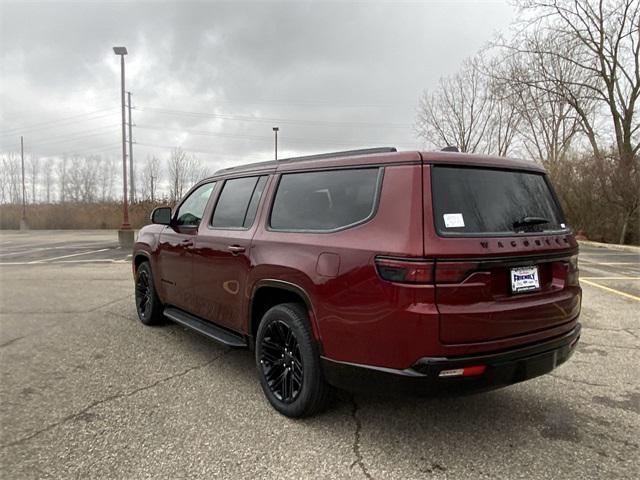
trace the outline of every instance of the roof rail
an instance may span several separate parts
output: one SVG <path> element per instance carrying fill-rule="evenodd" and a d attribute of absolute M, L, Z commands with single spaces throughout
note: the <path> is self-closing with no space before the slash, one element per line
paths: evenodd
<path fill-rule="evenodd" d="M 334 152 L 310 155 L 297 157 L 293 157 L 280 160 L 277 162 L 294 161 L 299 161 L 319 159 L 342 157 L 381 153 L 392 153 L 398 150 L 394 147 L 378 147 L 374 148 L 368 148 Z"/>
<path fill-rule="evenodd" d="M 457 146 L 451 146 L 449 145 L 441 149 L 441 151 L 448 152 L 458 152 L 460 151 Z"/>
<path fill-rule="evenodd" d="M 274 166 L 283 163 L 288 162 L 314 160 L 352 156 L 382 153 L 390 153 L 397 152 L 396 147 L 377 147 L 375 148 L 370 148 L 342 151 L 318 154 L 296 157 L 286 158 L 284 159 L 253 163 L 226 168 L 218 170 L 215 175 L 236 170 L 249 169 L 253 167 L 257 168 L 262 167 Z"/>

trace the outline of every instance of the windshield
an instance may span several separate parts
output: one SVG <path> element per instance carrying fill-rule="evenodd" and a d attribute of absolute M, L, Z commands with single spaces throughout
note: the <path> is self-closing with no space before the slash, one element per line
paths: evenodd
<path fill-rule="evenodd" d="M 543 174 L 523 171 L 510 171 L 482 168 L 433 166 L 432 171 L 432 188 L 435 222 L 438 233 L 444 235 L 501 235 L 562 230 L 566 229 L 562 213 Z"/>

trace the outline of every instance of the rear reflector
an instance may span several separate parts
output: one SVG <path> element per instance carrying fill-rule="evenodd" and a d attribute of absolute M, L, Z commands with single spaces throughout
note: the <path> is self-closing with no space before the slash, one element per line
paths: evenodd
<path fill-rule="evenodd" d="M 381 257 L 377 257 L 375 262 L 378 273 L 382 279 L 392 282 L 401 283 L 426 284 L 433 282 L 433 275 L 434 263 L 431 261 L 420 261 L 409 259 L 396 259 Z"/>
<path fill-rule="evenodd" d="M 462 377 L 475 376 L 482 375 L 486 369 L 486 365 L 475 366 L 467 367 L 456 369 L 443 370 L 439 373 L 439 377 L 447 378 L 448 377 Z"/>

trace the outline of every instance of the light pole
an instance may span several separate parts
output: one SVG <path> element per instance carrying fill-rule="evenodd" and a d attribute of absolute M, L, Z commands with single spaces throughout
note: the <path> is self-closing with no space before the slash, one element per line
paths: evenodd
<path fill-rule="evenodd" d="M 272 129 L 274 133 L 275 137 L 275 161 L 279 160 L 278 159 L 278 135 L 279 127 L 273 127 Z"/>
<path fill-rule="evenodd" d="M 127 169 L 126 134 L 126 124 L 125 101 L 125 65 L 124 56 L 128 54 L 126 47 L 113 47 L 114 53 L 120 56 L 121 64 L 121 98 L 122 120 L 122 150 L 123 172 L 123 222 L 118 232 L 118 236 L 121 246 L 128 247 L 133 244 L 133 233 L 129 222 L 127 192 Z"/>
<path fill-rule="evenodd" d="M 133 142 L 132 131 L 132 116 L 131 111 L 132 107 L 131 102 L 131 91 L 127 92 L 128 108 L 128 116 L 129 146 L 129 170 L 130 192 L 130 200 L 132 204 L 135 202 L 135 186 L 133 158 L 133 150 L 132 146 Z"/>
<path fill-rule="evenodd" d="M 24 151 L 24 147 L 23 136 L 20 137 L 21 159 L 22 187 L 22 213 L 20 223 L 20 230 L 27 230 L 28 228 L 26 217 L 26 199 L 25 176 Z"/>

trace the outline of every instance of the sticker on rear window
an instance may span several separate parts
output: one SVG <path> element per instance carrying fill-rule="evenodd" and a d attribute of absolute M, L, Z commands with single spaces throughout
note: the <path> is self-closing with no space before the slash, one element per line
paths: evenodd
<path fill-rule="evenodd" d="M 463 215 L 460 213 L 451 213 L 447 214 L 443 214 L 444 222 L 446 228 L 458 228 L 465 227 Z"/>

